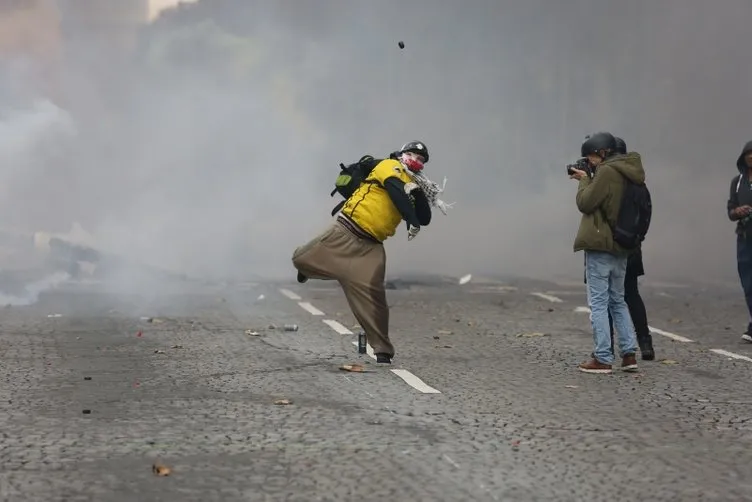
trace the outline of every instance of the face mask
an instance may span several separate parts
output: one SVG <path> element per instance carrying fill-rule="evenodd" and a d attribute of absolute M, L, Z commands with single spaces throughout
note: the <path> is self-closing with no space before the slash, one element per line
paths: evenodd
<path fill-rule="evenodd" d="M 418 172 L 422 170 L 424 166 L 423 158 L 419 155 L 412 152 L 404 152 L 400 157 L 400 161 L 409 169 L 414 172 Z"/>

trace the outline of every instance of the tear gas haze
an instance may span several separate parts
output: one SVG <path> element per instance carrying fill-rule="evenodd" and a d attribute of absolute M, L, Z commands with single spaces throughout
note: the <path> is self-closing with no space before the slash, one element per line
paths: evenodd
<path fill-rule="evenodd" d="M 4 226 L 20 232 L 67 233 L 75 223 L 85 230 L 95 248 L 131 261 L 197 277 L 245 280 L 261 276 L 294 278 L 291 253 L 327 225 L 338 198 L 329 197 L 340 162 L 351 163 L 364 154 L 387 155 L 409 140 L 424 140 L 432 154 L 425 171 L 434 182 L 448 176 L 444 199 L 457 205 L 445 216 L 437 212 L 430 226 L 408 244 L 404 224 L 388 242 L 388 275 L 405 271 L 463 275 L 515 275 L 582 280 L 583 257 L 571 251 L 580 216 L 575 205 L 576 183 L 564 176 L 564 165 L 576 158 L 585 134 L 609 129 L 642 155 L 654 204 L 653 222 L 643 249 L 647 276 L 652 279 L 735 281 L 734 230 L 724 211 L 736 159 L 752 131 L 745 104 L 750 101 L 750 68 L 741 64 L 752 3 L 730 0 L 712 4 L 698 0 L 575 0 L 557 3 L 549 0 L 385 1 L 252 2 L 245 0 L 202 0 L 163 10 L 153 21 L 107 19 L 107 11 L 85 21 L 73 2 L 47 0 L 18 6 L 0 9 L 0 27 L 20 18 L 38 28 L 0 36 L 0 204 Z"/>

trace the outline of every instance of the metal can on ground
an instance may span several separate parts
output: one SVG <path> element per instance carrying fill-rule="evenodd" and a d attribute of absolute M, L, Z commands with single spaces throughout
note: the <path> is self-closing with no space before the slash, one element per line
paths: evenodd
<path fill-rule="evenodd" d="M 286 324 L 283 329 L 285 330 L 283 331 L 298 331 L 298 325 L 294 324 Z"/>
<path fill-rule="evenodd" d="M 367 353 L 367 343 L 366 336 L 364 332 L 360 332 L 358 335 L 358 353 L 363 354 Z"/>

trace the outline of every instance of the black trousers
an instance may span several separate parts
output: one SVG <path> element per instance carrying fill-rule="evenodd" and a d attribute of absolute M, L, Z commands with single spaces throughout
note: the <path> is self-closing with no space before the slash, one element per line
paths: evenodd
<path fill-rule="evenodd" d="M 752 232 L 746 235 L 737 235 L 737 258 L 738 272 L 744 294 L 750 317 L 750 322 L 748 327 L 748 331 L 752 330 Z"/>
<path fill-rule="evenodd" d="M 641 254 L 637 254 L 628 261 L 624 284 L 625 298 L 636 333 L 638 344 L 641 347 L 645 344 L 652 341 L 648 325 L 647 315 L 645 306 L 638 289 L 638 277 L 644 274 L 642 263 Z M 612 353 L 614 349 L 614 337 L 613 320 L 609 311 L 609 320 L 611 332 L 611 339 Z"/>

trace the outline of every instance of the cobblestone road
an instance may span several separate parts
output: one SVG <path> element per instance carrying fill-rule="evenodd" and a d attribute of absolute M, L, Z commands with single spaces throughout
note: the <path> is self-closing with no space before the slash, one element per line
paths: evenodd
<path fill-rule="evenodd" d="M 10 501 L 308 501 L 393 500 L 408 501 L 659 500 L 752 501 L 750 454 L 752 422 L 752 347 L 738 340 L 745 323 L 743 299 L 737 290 L 644 287 L 658 360 L 640 363 L 640 374 L 584 375 L 575 369 L 592 347 L 583 286 L 519 282 L 458 285 L 426 285 L 388 291 L 397 356 L 391 368 L 378 368 L 370 357 L 356 354 L 354 321 L 338 288 L 314 281 L 305 285 L 255 284 L 223 288 L 202 288 L 153 300 L 81 289 L 44 295 L 35 305 L 2 309 L 0 341 L 0 499 Z M 363 362 L 369 371 L 351 374 L 338 369 L 341 363 Z M 151 472 L 156 461 L 172 468 L 171 476 L 159 477 Z M 298 331 L 282 331 L 283 324 L 298 324 Z M 291 399 L 292 405 L 274 405 L 278 399 Z"/>

